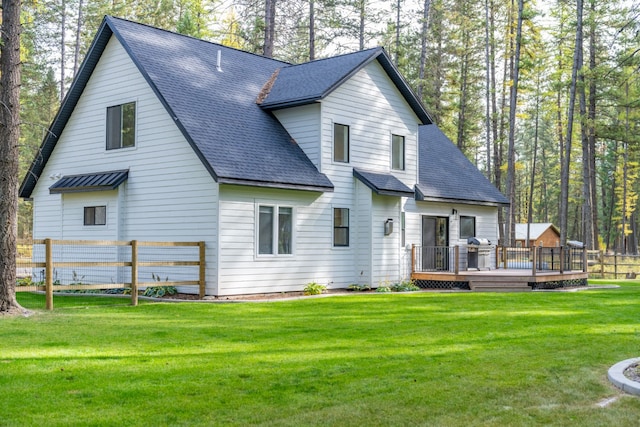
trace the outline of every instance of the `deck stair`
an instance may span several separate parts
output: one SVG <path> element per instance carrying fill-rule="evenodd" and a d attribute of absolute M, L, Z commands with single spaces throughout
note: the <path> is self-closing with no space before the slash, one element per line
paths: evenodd
<path fill-rule="evenodd" d="M 531 291 L 532 289 L 525 280 L 520 280 L 515 277 L 475 277 L 469 281 L 469 286 L 472 291 L 481 292 L 522 292 Z"/>

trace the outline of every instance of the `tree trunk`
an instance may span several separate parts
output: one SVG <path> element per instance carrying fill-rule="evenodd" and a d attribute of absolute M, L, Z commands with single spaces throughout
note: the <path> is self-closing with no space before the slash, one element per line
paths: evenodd
<path fill-rule="evenodd" d="M 417 87 L 417 94 L 420 100 L 422 100 L 422 97 L 424 85 L 426 64 L 427 52 L 427 41 L 429 25 L 429 20 L 430 0 L 425 0 L 424 3 L 422 23 L 421 40 L 420 62 L 419 65 L 419 79 Z"/>
<path fill-rule="evenodd" d="M 359 16 L 360 20 L 359 25 L 359 49 L 360 51 L 364 50 L 365 42 L 365 29 L 366 7 L 366 0 L 360 0 L 359 5 Z"/>
<path fill-rule="evenodd" d="M 396 7 L 396 26 L 395 31 L 396 29 L 395 40 L 395 59 L 394 61 L 397 68 L 399 63 L 400 40 L 400 30 L 401 20 L 400 22 L 401 14 L 401 0 L 397 0 Z"/>
<path fill-rule="evenodd" d="M 273 57 L 274 46 L 275 30 L 275 22 L 276 0 L 265 0 L 265 29 L 263 51 L 263 55 L 269 58 Z"/>
<path fill-rule="evenodd" d="M 529 201 L 528 205 L 527 214 L 527 247 L 530 247 L 530 226 L 533 221 L 533 195 L 535 186 L 535 182 L 537 162 L 537 154 L 539 134 L 540 97 L 541 86 L 540 77 L 538 73 L 537 78 L 535 114 L 534 134 L 533 157 L 532 167 L 530 175 Z"/>
<path fill-rule="evenodd" d="M 61 102 L 64 98 L 65 94 L 65 83 L 66 75 L 65 77 L 66 57 L 66 0 L 61 0 L 61 21 L 60 44 L 60 50 L 61 54 L 60 61 L 60 96 Z"/>
<path fill-rule="evenodd" d="M 485 101 L 486 105 L 485 116 L 485 126 L 486 128 L 485 133 L 486 155 L 486 175 L 488 179 L 491 179 L 491 111 L 490 105 L 491 101 L 490 62 L 490 33 L 489 26 L 490 28 L 489 9 L 489 0 L 485 0 L 485 67 Z"/>
<path fill-rule="evenodd" d="M 597 197 L 596 170 L 596 133 L 595 129 L 596 111 L 596 80 L 594 75 L 596 67 L 596 21 L 595 0 L 590 0 L 590 12 L 591 18 L 589 26 L 590 48 L 590 59 L 589 63 L 590 75 L 589 91 L 588 120 L 589 127 L 588 138 L 589 149 L 591 154 L 590 159 L 589 175 L 591 195 L 591 210 L 593 241 L 593 250 L 599 250 L 598 204 Z"/>
<path fill-rule="evenodd" d="M 0 109 L 0 314 L 12 314 L 25 312 L 15 299 L 17 242 L 18 175 L 20 121 L 19 112 L 19 100 L 21 73 L 20 50 L 20 37 L 21 33 L 20 14 L 21 0 L 2 0 L 2 25 L 0 55 Z"/>
<path fill-rule="evenodd" d="M 506 231 L 507 241 L 510 246 L 515 246 L 515 198 L 516 194 L 515 189 L 515 130 L 516 116 L 517 96 L 519 76 L 520 57 L 522 34 L 523 6 L 524 0 L 519 0 L 518 4 L 517 27 L 515 47 L 515 52 L 513 62 L 513 83 L 511 87 L 510 98 L 509 130 L 508 149 L 507 193 L 510 203 L 509 214 L 507 218 L 507 229 Z"/>
<path fill-rule="evenodd" d="M 79 59 L 80 48 L 81 40 L 81 31 L 83 23 L 83 0 L 78 0 L 78 15 L 76 31 L 75 39 L 74 60 L 74 78 L 77 73 L 80 64 Z"/>
<path fill-rule="evenodd" d="M 309 60 L 312 61 L 315 59 L 315 19 L 314 0 L 309 0 Z"/>
<path fill-rule="evenodd" d="M 570 96 L 568 108 L 567 127 L 567 131 L 565 145 L 565 154 L 561 172 L 561 188 L 560 211 L 561 245 L 566 245 L 567 238 L 568 212 L 569 175 L 571 160 L 571 152 L 573 129 L 573 123 L 578 74 L 581 70 L 582 66 L 582 30 L 583 0 L 577 0 L 576 14 L 577 18 L 576 38 L 570 90 Z"/>

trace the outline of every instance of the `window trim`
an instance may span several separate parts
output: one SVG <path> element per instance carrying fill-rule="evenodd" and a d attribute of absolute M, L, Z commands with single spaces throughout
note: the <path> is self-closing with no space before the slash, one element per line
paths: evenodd
<path fill-rule="evenodd" d="M 295 232 L 296 210 L 294 206 L 288 205 L 282 205 L 271 203 L 258 203 L 256 205 L 255 257 L 260 258 L 293 257 L 295 254 Z M 271 252 L 267 253 L 261 253 L 260 236 L 260 220 L 261 208 L 271 208 Z M 290 250 L 289 253 L 280 253 L 280 238 L 281 234 L 279 229 L 280 209 L 290 209 L 290 225 L 291 227 L 289 241 Z"/>
<path fill-rule="evenodd" d="M 466 239 L 470 237 L 476 237 L 477 228 L 476 227 L 477 225 L 476 220 L 476 216 L 462 215 L 460 215 L 459 220 L 459 235 L 460 239 Z M 467 236 L 468 235 L 463 235 L 463 227 L 462 225 L 463 219 L 469 219 L 473 221 L 473 235 Z"/>
<path fill-rule="evenodd" d="M 350 162 L 351 130 L 351 126 L 343 123 L 333 122 L 332 125 L 332 162 L 342 164 L 349 164 Z M 337 152 L 336 149 L 336 126 L 341 126 L 346 128 L 346 153 L 341 153 L 346 155 L 346 160 L 337 160 L 336 157 Z"/>
<path fill-rule="evenodd" d="M 391 170 L 402 171 L 406 170 L 406 138 L 404 135 L 391 133 Z M 402 153 L 400 158 L 401 162 L 400 168 L 396 168 L 394 164 L 394 159 L 395 151 L 394 142 L 396 137 L 401 138 L 402 142 Z"/>
<path fill-rule="evenodd" d="M 137 118 L 138 110 L 137 101 L 134 100 L 113 105 L 106 106 L 106 112 L 105 123 L 106 127 L 105 132 L 105 147 L 106 151 L 111 151 L 125 149 L 134 149 L 137 145 L 137 124 L 138 120 Z M 124 131 L 123 122 L 124 124 L 123 116 L 125 108 L 124 107 L 129 105 L 133 105 L 133 128 L 132 145 L 123 145 L 125 140 L 123 132 Z M 118 143 L 116 147 L 113 137 L 112 126 L 110 117 L 112 117 L 110 112 L 115 110 L 119 111 L 120 115 L 118 119 L 119 125 L 119 135 L 117 135 Z"/>
<path fill-rule="evenodd" d="M 350 213 L 350 208 L 342 207 L 333 207 L 332 212 L 332 248 L 350 248 Z M 346 210 L 347 214 L 347 225 L 336 226 L 336 210 Z M 346 229 L 346 244 L 336 244 L 336 231 L 340 229 Z"/>
<path fill-rule="evenodd" d="M 83 226 L 87 226 L 91 227 L 98 226 L 107 226 L 107 205 L 96 205 L 94 206 L 84 206 L 83 211 Z M 97 216 L 98 211 L 96 210 L 101 207 L 104 212 L 104 222 L 100 223 L 97 221 L 98 215 Z M 89 223 L 87 220 L 89 217 L 91 220 Z M 90 213 L 92 209 L 94 213 Z"/>

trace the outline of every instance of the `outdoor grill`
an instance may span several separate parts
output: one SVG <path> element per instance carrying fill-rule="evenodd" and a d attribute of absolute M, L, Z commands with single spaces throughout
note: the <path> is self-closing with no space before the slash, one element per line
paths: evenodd
<path fill-rule="evenodd" d="M 467 265 L 468 269 L 475 269 L 479 270 L 484 269 L 490 269 L 491 245 L 490 241 L 488 239 L 475 237 L 469 237 L 467 240 Z"/>

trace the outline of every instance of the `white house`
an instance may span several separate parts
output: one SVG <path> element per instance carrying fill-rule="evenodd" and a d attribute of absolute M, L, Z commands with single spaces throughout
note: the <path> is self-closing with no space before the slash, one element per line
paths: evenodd
<path fill-rule="evenodd" d="M 498 241 L 497 209 L 508 202 L 431 122 L 424 108 L 381 48 L 294 65 L 113 17 L 106 17 L 21 187 L 21 197 L 34 200 L 34 238 L 176 241 L 206 241 L 206 294 L 219 296 L 239 294 L 300 290 L 311 281 L 337 288 L 365 282 L 373 287 L 409 278 L 410 245 L 451 246 L 476 235 Z"/>

